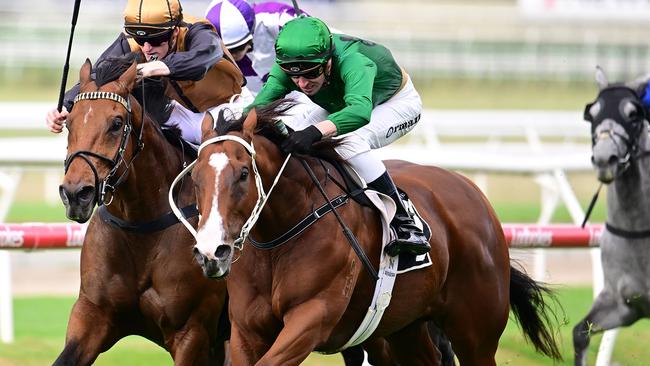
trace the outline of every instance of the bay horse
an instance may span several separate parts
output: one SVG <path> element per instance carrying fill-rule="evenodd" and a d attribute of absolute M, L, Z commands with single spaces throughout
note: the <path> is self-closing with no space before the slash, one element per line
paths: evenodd
<path fill-rule="evenodd" d="M 585 107 L 584 119 L 591 123 L 592 143 L 592 162 L 599 181 L 607 185 L 607 214 L 606 223 L 600 241 L 602 264 L 604 275 L 604 287 L 595 300 L 588 314 L 573 328 L 573 339 L 575 354 L 575 366 L 587 365 L 587 349 L 592 335 L 614 328 L 631 325 L 640 319 L 650 317 L 650 223 L 648 219 L 650 215 L 650 131 L 648 123 L 648 114 L 640 99 L 649 80 L 645 77 L 626 83 L 609 83 L 602 69 L 597 68 L 596 79 L 599 89 L 597 99 Z"/>
<path fill-rule="evenodd" d="M 192 256 L 193 238 L 171 213 L 167 199 L 168 188 L 176 175 L 192 157 L 166 140 L 159 123 L 169 118 L 170 108 L 161 83 L 149 82 L 137 87 L 135 54 L 126 57 L 109 59 L 97 65 L 95 79 L 91 78 L 92 66 L 88 59 L 80 69 L 80 92 L 67 120 L 68 142 L 64 179 L 59 189 L 69 219 L 82 223 L 90 220 L 81 252 L 80 272 L 81 280 L 79 295 L 71 311 L 64 348 L 53 365 L 88 365 L 93 363 L 100 353 L 108 350 L 120 339 L 129 335 L 141 335 L 169 351 L 176 365 L 221 365 L 224 361 L 224 342 L 230 333 L 227 327 L 219 326 L 226 299 L 226 283 L 206 278 Z M 194 201 L 193 185 L 188 182 L 177 191 L 179 203 L 191 208 Z M 97 204 L 99 213 L 91 216 Z M 141 91 L 140 98 L 133 96 Z"/>
<path fill-rule="evenodd" d="M 299 159 L 304 159 L 329 197 L 345 195 L 340 174 L 328 163 L 311 156 L 288 157 L 277 147 L 285 137 L 274 124 L 285 108 L 280 100 L 230 122 L 220 116 L 214 124 L 204 119 L 200 153 L 192 172 L 200 214 L 194 255 L 208 277 L 227 277 L 231 331 L 231 352 L 233 365 L 298 365 L 313 351 L 330 353 L 340 350 L 352 336 L 367 312 L 376 283 L 347 241 L 333 214 L 324 214 L 316 224 L 305 228 L 283 244 L 266 250 L 243 244 L 248 230 L 255 242 L 268 242 L 276 239 L 326 202 Z M 508 247 L 499 221 L 487 200 L 476 186 L 462 175 L 434 167 L 421 166 L 401 161 L 388 161 L 387 165 L 397 184 L 406 191 L 431 229 L 431 266 L 397 276 L 390 303 L 376 329 L 363 347 L 380 343 L 385 338 L 392 361 L 372 364 L 440 365 L 440 354 L 431 340 L 426 326 L 432 321 L 448 337 L 461 365 L 495 366 L 495 354 L 511 307 L 525 334 L 538 351 L 556 360 L 561 359 L 555 338 L 553 315 L 543 295 L 551 291 L 510 265 Z M 381 239 L 380 220 L 374 209 L 354 203 L 346 203 L 336 209 L 376 268 L 379 262 Z"/>

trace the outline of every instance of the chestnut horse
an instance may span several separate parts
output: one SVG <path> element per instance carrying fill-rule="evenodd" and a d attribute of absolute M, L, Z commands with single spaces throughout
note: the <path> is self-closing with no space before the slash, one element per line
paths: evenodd
<path fill-rule="evenodd" d="M 288 157 L 277 147 L 284 137 L 273 121 L 287 107 L 280 101 L 232 122 L 218 119 L 216 130 L 204 119 L 202 146 L 192 174 L 195 183 L 200 215 L 194 254 L 208 277 L 221 277 L 227 275 L 231 329 L 231 354 L 234 365 L 298 365 L 313 351 L 335 352 L 345 345 L 365 317 L 376 284 L 348 242 L 333 213 L 328 214 L 281 245 L 264 250 L 242 245 L 250 228 L 250 238 L 258 242 L 267 242 L 278 238 L 326 201 L 299 160 L 305 159 L 330 199 L 346 193 L 338 183 L 343 179 L 330 164 L 313 157 Z M 431 228 L 431 266 L 397 276 L 390 303 L 375 331 L 363 346 L 386 340 L 393 365 L 438 365 L 441 357 L 428 334 L 428 322 L 433 321 L 448 337 L 461 365 L 495 366 L 495 355 L 511 306 L 527 337 L 540 352 L 554 359 L 560 359 L 551 317 L 543 295 L 550 291 L 510 265 L 508 247 L 499 221 L 487 200 L 476 186 L 459 174 L 434 167 L 421 166 L 401 161 L 388 161 L 387 165 L 399 186 L 405 190 Z M 380 219 L 375 210 L 349 201 L 336 209 L 376 268 L 379 262 L 381 237 Z"/>
<path fill-rule="evenodd" d="M 167 193 L 173 179 L 191 157 L 166 139 L 158 123 L 153 120 L 165 121 L 171 112 L 161 84 L 147 82 L 147 87 L 136 86 L 136 64 L 132 55 L 106 60 L 98 65 L 95 80 L 91 79 L 91 63 L 87 59 L 80 71 L 80 93 L 68 118 L 68 152 L 65 177 L 60 187 L 60 193 L 69 218 L 78 222 L 90 220 L 81 252 L 81 287 L 70 316 L 64 348 L 54 365 L 88 365 L 122 338 L 129 335 L 141 335 L 169 351 L 176 365 L 221 365 L 224 361 L 224 339 L 229 335 L 227 327 L 219 327 L 220 316 L 225 303 L 226 282 L 207 279 L 193 260 L 192 251 L 193 238 L 170 212 Z M 194 199 L 192 184 L 184 184 L 178 192 L 179 203 L 190 208 Z M 90 217 L 97 203 L 100 213 Z M 141 92 L 145 95 L 138 100 L 132 93 Z M 140 107 L 143 100 L 146 108 Z"/>

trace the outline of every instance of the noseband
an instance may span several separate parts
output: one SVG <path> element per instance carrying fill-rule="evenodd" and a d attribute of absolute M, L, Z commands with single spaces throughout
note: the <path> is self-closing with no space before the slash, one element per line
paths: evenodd
<path fill-rule="evenodd" d="M 66 174 L 74 159 L 78 157 L 82 158 L 89 166 L 94 174 L 95 184 L 95 200 L 100 207 L 103 204 L 108 205 L 112 202 L 115 189 L 124 181 L 127 172 L 133 161 L 144 146 L 142 139 L 142 135 L 144 127 L 144 105 L 142 109 L 142 125 L 138 135 L 136 137 L 136 148 L 132 158 L 126 163 L 124 156 L 129 139 L 133 129 L 132 120 L 132 111 L 130 101 L 115 93 L 95 91 L 78 94 L 74 99 L 74 103 L 83 100 L 88 100 L 107 99 L 118 103 L 124 107 L 128 112 L 126 121 L 123 128 L 121 140 L 115 155 L 112 159 L 108 157 L 92 151 L 82 150 L 76 151 L 67 157 L 64 166 L 64 171 Z M 94 157 L 99 159 L 108 163 L 111 169 L 104 180 L 100 181 L 97 169 L 90 157 Z M 109 182 L 116 174 L 119 167 L 124 164 L 125 169 L 115 182 Z M 105 202 L 107 193 L 111 192 L 109 202 Z"/>
<path fill-rule="evenodd" d="M 288 155 L 275 178 L 268 192 L 264 192 L 263 183 L 256 162 L 256 152 L 252 143 L 249 143 L 240 137 L 231 135 L 224 135 L 211 138 L 203 142 L 200 146 L 197 154 L 200 155 L 202 149 L 209 145 L 225 141 L 233 141 L 242 145 L 251 156 L 258 198 L 251 215 L 243 225 L 238 238 L 233 243 L 233 247 L 241 251 L 243 248 L 243 244 L 252 228 L 259 218 L 261 212 L 284 170 L 292 154 Z M 170 187 L 168 196 L 170 205 L 173 211 L 181 222 L 183 223 L 193 236 L 197 239 L 197 233 L 193 226 L 187 221 L 182 213 L 175 204 L 172 194 L 174 186 L 191 170 L 198 160 L 198 158 L 190 164 L 175 178 Z"/>

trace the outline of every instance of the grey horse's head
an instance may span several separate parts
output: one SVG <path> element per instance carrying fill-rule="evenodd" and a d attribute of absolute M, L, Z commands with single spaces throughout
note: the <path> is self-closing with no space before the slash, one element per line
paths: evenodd
<path fill-rule="evenodd" d="M 648 77 L 643 77 L 628 83 L 609 83 L 602 69 L 598 67 L 596 73 L 596 78 L 599 88 L 599 94 L 595 101 L 586 105 L 584 113 L 584 119 L 591 123 L 592 143 L 592 164 L 597 171 L 598 179 L 604 183 L 611 183 L 614 179 L 625 171 L 640 149 L 640 144 L 645 144 L 647 140 L 642 134 L 646 129 L 647 112 L 642 103 L 641 99 L 648 81 Z"/>

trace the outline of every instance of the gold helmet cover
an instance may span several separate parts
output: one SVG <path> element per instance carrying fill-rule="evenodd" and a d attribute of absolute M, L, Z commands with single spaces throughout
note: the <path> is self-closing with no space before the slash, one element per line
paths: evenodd
<path fill-rule="evenodd" d="M 125 32 L 133 37 L 142 38 L 146 38 L 159 37 L 171 32 L 178 24 L 182 19 L 182 8 L 179 0 L 128 0 L 127 5 L 124 11 L 124 24 Z"/>

